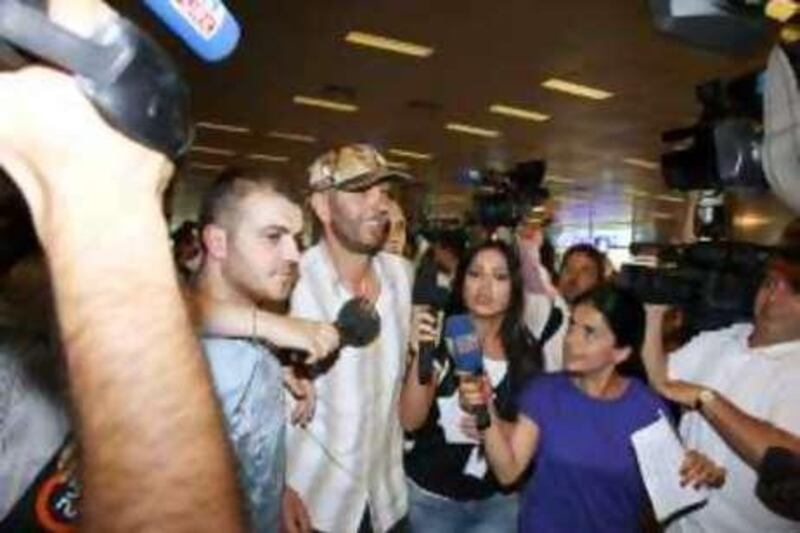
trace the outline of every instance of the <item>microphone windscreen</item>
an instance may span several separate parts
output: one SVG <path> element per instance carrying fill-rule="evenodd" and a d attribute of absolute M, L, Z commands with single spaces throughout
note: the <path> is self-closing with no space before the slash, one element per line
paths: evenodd
<path fill-rule="evenodd" d="M 341 344 L 345 346 L 362 347 L 368 345 L 379 335 L 381 326 L 380 317 L 374 305 L 369 300 L 362 298 L 353 298 L 344 304 L 340 310 L 334 324 L 339 332 Z"/>
<path fill-rule="evenodd" d="M 465 314 L 449 316 L 445 323 L 445 337 L 452 353 L 457 371 L 473 374 L 480 374 L 483 370 L 481 350 L 476 330 L 470 317 Z"/>
<path fill-rule="evenodd" d="M 200 0 L 184 1 L 162 0 L 144 0 L 144 2 L 161 21 L 166 25 L 196 54 L 206 61 L 211 62 L 219 61 L 230 55 L 237 46 L 241 31 L 238 23 L 225 6 L 220 0 Z"/>

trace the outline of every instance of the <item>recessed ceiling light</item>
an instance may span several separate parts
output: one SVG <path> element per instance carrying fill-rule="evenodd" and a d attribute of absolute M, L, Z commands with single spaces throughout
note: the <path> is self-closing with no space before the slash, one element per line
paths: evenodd
<path fill-rule="evenodd" d="M 572 82 L 565 80 L 555 78 L 551 78 L 542 83 L 542 86 L 549 89 L 566 93 L 575 96 L 596 100 L 604 100 L 612 97 L 613 93 L 603 90 Z"/>
<path fill-rule="evenodd" d="M 771 218 L 764 217 L 754 214 L 744 214 L 734 218 L 734 224 L 739 227 L 750 228 L 765 225 L 771 222 Z"/>
<path fill-rule="evenodd" d="M 423 58 L 427 58 L 433 54 L 434 49 L 426 46 L 369 33 L 357 31 L 351 31 L 345 37 L 345 41 L 349 43 L 378 49 L 391 52 Z"/>
<path fill-rule="evenodd" d="M 243 134 L 250 133 L 250 128 L 242 126 L 238 126 L 221 123 L 218 123 L 206 121 L 202 121 L 195 124 L 198 129 L 205 129 L 229 132 L 230 133 L 238 133 Z"/>
<path fill-rule="evenodd" d="M 545 182 L 550 182 L 560 184 L 573 184 L 577 180 L 571 179 L 573 178 L 568 178 L 553 174 L 545 176 Z"/>
<path fill-rule="evenodd" d="M 271 162 L 280 163 L 285 163 L 289 161 L 289 156 L 279 156 L 267 154 L 259 153 L 251 153 L 247 155 L 247 159 L 255 160 Z"/>
<path fill-rule="evenodd" d="M 647 160 L 636 158 L 626 158 L 622 160 L 625 164 L 636 167 L 643 168 L 649 170 L 657 170 L 659 167 L 659 163 Z"/>
<path fill-rule="evenodd" d="M 658 198 L 656 199 L 663 201 L 677 203 L 684 203 L 684 199 L 680 197 L 668 195 L 659 195 L 655 197 Z"/>
<path fill-rule="evenodd" d="M 625 189 L 624 193 L 630 196 L 645 198 L 650 196 L 651 195 L 647 192 L 642 190 L 636 189 L 632 187 L 629 187 Z"/>
<path fill-rule="evenodd" d="M 216 164 L 212 164 L 196 162 L 191 162 L 189 166 L 192 168 L 202 170 L 207 170 L 218 171 L 224 169 L 225 167 L 224 165 Z"/>
<path fill-rule="evenodd" d="M 449 123 L 444 126 L 448 130 L 466 134 L 488 138 L 498 138 L 501 134 L 499 131 L 487 129 L 460 123 Z"/>
<path fill-rule="evenodd" d="M 304 96 L 298 96 L 293 96 L 293 101 L 295 104 L 322 108 L 342 112 L 354 112 L 358 111 L 358 107 L 356 105 L 330 100 Z"/>
<path fill-rule="evenodd" d="M 409 150 L 394 148 L 390 148 L 387 152 L 391 154 L 398 157 L 403 157 L 411 159 L 428 161 L 433 159 L 433 154 L 423 153 Z"/>
<path fill-rule="evenodd" d="M 398 170 L 408 170 L 410 166 L 406 163 L 402 162 L 391 161 L 387 161 L 386 163 L 387 167 L 392 168 Z"/>
<path fill-rule="evenodd" d="M 311 144 L 318 142 L 316 138 L 312 136 L 304 134 L 283 132 L 279 131 L 270 131 L 267 135 L 272 138 L 304 143 Z"/>
<path fill-rule="evenodd" d="M 549 120 L 551 116 L 534 111 L 516 107 L 509 106 L 502 104 L 494 104 L 489 107 L 490 112 L 515 118 L 537 122 L 543 122 Z"/>
<path fill-rule="evenodd" d="M 226 156 L 233 156 L 237 153 L 233 150 L 200 145 L 192 145 L 189 150 L 193 152 L 203 153 L 215 155 Z"/>

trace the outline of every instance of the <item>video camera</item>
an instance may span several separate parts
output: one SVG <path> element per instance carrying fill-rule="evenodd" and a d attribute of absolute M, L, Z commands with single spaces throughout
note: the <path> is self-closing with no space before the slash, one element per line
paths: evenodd
<path fill-rule="evenodd" d="M 770 53 L 766 70 L 762 73 L 753 73 L 728 81 L 717 80 L 698 86 L 697 95 L 703 107 L 703 112 L 696 126 L 664 133 L 663 140 L 669 143 L 684 143 L 662 156 L 663 174 L 668 186 L 684 190 L 741 187 L 771 190 L 774 195 L 796 212 L 800 212 L 800 144 L 800 94 L 797 71 L 800 66 L 800 40 L 795 40 L 775 45 Z M 749 54 L 767 46 L 773 34 L 770 18 L 795 25 L 800 17 L 800 7 L 795 3 L 770 0 L 649 0 L 656 28 L 694 46 L 729 54 Z"/>
<path fill-rule="evenodd" d="M 746 243 L 722 242 L 700 242 L 689 245 L 668 246 L 655 244 L 633 244 L 630 251 L 634 255 L 640 255 L 646 252 L 655 252 L 658 258 L 659 267 L 655 268 L 631 264 L 623 266 L 617 280 L 620 285 L 634 291 L 644 303 L 675 305 L 685 312 L 687 327 L 690 334 L 720 328 L 738 322 L 751 320 L 755 295 L 761 282 L 767 261 L 777 249 Z"/>
<path fill-rule="evenodd" d="M 508 172 L 487 171 L 471 173 L 469 183 L 475 187 L 471 217 L 477 224 L 487 227 L 516 226 L 532 208 L 548 198 L 550 193 L 541 186 L 546 170 L 546 162 L 542 160 L 532 160 L 519 163 Z"/>

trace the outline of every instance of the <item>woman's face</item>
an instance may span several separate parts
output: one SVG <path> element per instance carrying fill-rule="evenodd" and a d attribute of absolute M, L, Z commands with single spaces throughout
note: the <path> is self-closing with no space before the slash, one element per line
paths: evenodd
<path fill-rule="evenodd" d="M 590 374 L 602 371 L 615 366 L 625 360 L 629 353 L 629 348 L 615 348 L 615 337 L 602 314 L 590 304 L 586 303 L 577 306 L 573 311 L 568 331 L 565 338 L 564 353 L 565 369 L 569 372 L 580 374 Z"/>
<path fill-rule="evenodd" d="M 511 280 L 507 262 L 503 254 L 496 249 L 485 249 L 475 255 L 466 271 L 463 289 L 463 299 L 466 306 L 472 315 L 478 318 L 493 318 L 504 314 L 509 307 L 511 292 Z"/>

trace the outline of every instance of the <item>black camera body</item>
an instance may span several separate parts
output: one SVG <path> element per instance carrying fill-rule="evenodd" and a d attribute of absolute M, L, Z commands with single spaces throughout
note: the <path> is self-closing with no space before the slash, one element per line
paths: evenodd
<path fill-rule="evenodd" d="M 660 267 L 654 268 L 638 265 L 624 265 L 618 277 L 618 284 L 635 292 L 644 303 L 673 305 L 681 308 L 685 314 L 687 327 L 690 334 L 724 327 L 734 323 L 751 320 L 755 296 L 763 277 L 764 267 L 774 250 L 768 247 L 745 243 L 723 242 L 702 242 L 684 246 L 632 245 L 634 255 L 649 246 L 657 247 Z"/>
<path fill-rule="evenodd" d="M 511 227 L 517 225 L 533 207 L 541 203 L 549 197 L 549 192 L 541 185 L 546 172 L 546 162 L 542 160 L 531 160 L 517 164 L 512 170 L 505 172 L 486 171 L 478 174 L 470 181 L 475 188 L 473 195 L 473 206 L 471 217 L 477 224 L 491 228 L 503 226 Z"/>

